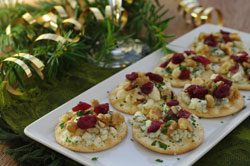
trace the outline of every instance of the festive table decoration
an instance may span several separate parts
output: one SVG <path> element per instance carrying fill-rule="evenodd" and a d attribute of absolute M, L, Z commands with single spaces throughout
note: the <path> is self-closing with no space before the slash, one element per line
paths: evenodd
<path fill-rule="evenodd" d="M 3 56 L 1 63 L 8 61 L 16 62 L 9 68 L 17 68 L 13 75 L 11 73 L 13 81 L 7 83 L 7 90 L 13 94 L 18 95 L 22 95 L 25 88 L 25 81 L 22 74 L 21 68 L 30 72 L 24 62 L 13 58 L 9 59 L 11 55 L 21 52 L 32 55 L 45 64 L 44 74 L 50 78 L 54 77 L 71 65 L 78 64 L 80 59 L 105 67 L 123 67 L 137 60 L 146 54 L 159 48 L 166 52 L 166 38 L 173 36 L 167 35 L 163 33 L 172 17 L 161 20 L 168 10 L 161 11 L 162 5 L 158 10 L 153 2 L 141 0 L 137 1 L 125 0 L 127 1 L 117 0 L 108 1 L 98 0 L 66 0 L 65 5 L 62 0 L 61 4 L 47 3 L 38 11 L 36 7 L 32 7 L 33 13 L 30 9 L 31 7 L 17 4 L 16 7 L 4 9 L 8 12 L 22 8 L 22 12 L 10 14 L 13 18 L 9 21 L 10 23 L 6 26 L 6 21 L 1 21 L 0 24 L 2 28 L 6 27 L 5 30 L 0 32 L 0 52 Z M 140 48 L 136 50 L 132 46 L 127 52 L 124 43 L 136 43 Z M 1 74 L 6 81 L 5 72 L 13 72 L 5 67 L 5 71 Z M 137 41 L 146 43 L 140 46 Z M 143 48 L 148 45 L 147 52 Z M 141 35 L 144 28 L 146 29 L 145 33 Z M 25 74 L 30 78 L 32 75 Z M 18 69 L 17 65 L 21 66 Z"/>
<path fill-rule="evenodd" d="M 195 26 L 199 26 L 206 23 L 212 23 L 213 19 L 213 17 L 212 13 L 214 12 L 216 13 L 218 18 L 218 22 L 217 24 L 221 26 L 223 25 L 223 15 L 219 8 L 211 7 L 204 7 L 200 4 L 198 0 L 181 0 L 178 5 L 178 10 L 186 21 L 187 23 L 191 23 Z"/>

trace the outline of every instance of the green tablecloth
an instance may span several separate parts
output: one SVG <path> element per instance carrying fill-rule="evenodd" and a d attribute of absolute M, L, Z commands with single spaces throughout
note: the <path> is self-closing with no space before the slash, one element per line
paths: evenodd
<path fill-rule="evenodd" d="M 4 121 L 0 127 L 0 140 L 11 142 L 12 146 L 12 149 L 8 151 L 17 161 L 24 165 L 28 165 L 36 163 L 36 165 L 49 165 L 53 166 L 60 165 L 79 165 L 69 160 L 65 163 L 62 156 L 29 139 L 23 135 L 23 129 L 29 124 L 52 110 L 96 84 L 112 75 L 119 70 L 115 69 L 107 69 L 99 68 L 92 64 L 83 63 L 81 66 L 64 73 L 56 79 L 42 81 L 38 79 L 31 81 L 24 96 L 19 97 L 10 95 L 4 88 L 5 84 L 3 82 L 0 87 L 0 107 L 1 117 Z M 250 165 L 250 118 L 248 118 L 203 157 L 199 161 L 194 164 L 197 165 L 205 165 L 210 166 L 214 165 L 218 166 L 223 165 L 227 166 Z M 2 126 L 6 123 L 10 128 Z M 243 111 L 250 111 L 246 109 Z"/>

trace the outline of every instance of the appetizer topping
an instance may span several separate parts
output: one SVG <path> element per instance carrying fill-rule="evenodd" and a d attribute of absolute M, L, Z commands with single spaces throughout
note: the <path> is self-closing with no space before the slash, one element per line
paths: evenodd
<path fill-rule="evenodd" d="M 77 106 L 76 106 L 71 109 L 75 112 L 78 111 L 83 111 L 88 109 L 92 106 L 87 103 L 83 102 L 79 102 Z"/>
<path fill-rule="evenodd" d="M 192 123 L 191 125 L 190 121 L 184 118 L 180 118 L 178 121 L 178 127 L 182 130 L 188 130 L 189 132 L 193 132 L 194 129 Z"/>
<path fill-rule="evenodd" d="M 163 121 L 168 122 L 166 121 L 172 120 L 177 121 L 178 119 L 177 115 L 170 109 L 170 111 L 169 111 L 167 116 L 165 117 Z"/>
<path fill-rule="evenodd" d="M 239 63 L 248 62 L 248 60 L 249 58 L 247 53 L 243 51 L 242 52 L 238 52 L 237 55 L 231 55 L 230 58 L 234 60 L 234 61 Z"/>
<path fill-rule="evenodd" d="M 196 54 L 196 52 L 194 51 L 188 50 L 190 51 L 184 51 L 184 53 L 186 53 L 189 57 L 189 55 Z"/>
<path fill-rule="evenodd" d="M 81 117 L 79 118 L 77 124 L 78 127 L 82 129 L 94 128 L 96 124 L 97 120 L 96 116 L 92 115 L 87 115 L 83 117 Z"/>
<path fill-rule="evenodd" d="M 150 73 L 146 73 L 146 77 L 147 75 L 149 77 L 151 81 L 154 81 L 159 83 L 163 81 L 163 77 L 160 76 L 160 75 L 152 73 L 153 72 L 148 72 Z"/>
<path fill-rule="evenodd" d="M 230 35 L 230 32 L 225 32 L 227 31 L 220 30 L 221 33 L 224 41 L 226 42 L 224 43 L 231 42 L 232 41 L 229 35 Z"/>
<path fill-rule="evenodd" d="M 147 116 L 149 119 L 156 120 L 160 120 L 162 117 L 162 113 L 159 107 L 154 107 L 151 109 L 150 110 Z"/>
<path fill-rule="evenodd" d="M 98 115 L 100 113 L 104 114 L 108 113 L 109 109 L 109 104 L 107 103 L 103 104 L 97 104 L 94 108 L 94 112 Z"/>
<path fill-rule="evenodd" d="M 148 83 L 143 84 L 141 88 L 141 91 L 145 94 L 149 94 L 153 91 L 154 85 L 152 82 L 148 82 Z"/>
<path fill-rule="evenodd" d="M 156 121 L 157 120 L 152 120 L 151 124 L 147 130 L 147 134 L 148 133 L 156 132 L 160 127 L 163 123 L 164 122 Z"/>
<path fill-rule="evenodd" d="M 166 61 L 162 64 L 159 66 L 162 68 L 166 68 L 166 66 L 170 63 L 172 59 L 170 57 L 170 59 Z"/>
<path fill-rule="evenodd" d="M 190 76 L 190 70 L 184 70 L 186 69 L 182 70 L 178 78 L 181 79 L 188 79 Z"/>
<path fill-rule="evenodd" d="M 119 126 L 120 124 L 125 122 L 124 118 L 120 113 L 116 112 L 114 112 L 113 114 L 112 112 L 111 119 L 112 127 L 113 125 L 116 129 L 118 124 Z"/>
<path fill-rule="evenodd" d="M 185 89 L 185 93 L 186 92 L 189 94 L 190 98 L 195 98 L 204 99 L 206 94 L 208 94 L 208 90 L 205 88 L 201 86 L 197 85 L 193 85 L 189 86 L 189 87 Z"/>
<path fill-rule="evenodd" d="M 176 100 L 172 100 L 168 102 L 167 103 L 167 104 L 169 107 L 179 105 L 179 102 Z"/>
<path fill-rule="evenodd" d="M 203 64 L 204 65 L 210 64 L 211 63 L 209 59 L 208 59 L 203 56 L 196 56 L 192 58 L 194 60 L 198 62 Z"/>
<path fill-rule="evenodd" d="M 131 81 L 133 81 L 137 79 L 138 77 L 138 73 L 134 72 L 130 73 L 132 74 L 126 74 L 126 78 Z"/>
<path fill-rule="evenodd" d="M 239 64 L 237 64 L 231 69 L 231 73 L 234 74 L 238 72 L 239 70 Z"/>
<path fill-rule="evenodd" d="M 188 119 L 190 116 L 192 114 L 182 109 L 177 113 L 177 118 L 184 118 Z"/>
<path fill-rule="evenodd" d="M 218 86 L 217 87 L 214 92 L 213 94 L 216 98 L 221 99 L 229 96 L 230 92 L 230 86 L 227 84 L 222 84 Z"/>
<path fill-rule="evenodd" d="M 205 44 L 211 47 L 216 47 L 217 46 L 217 42 L 212 34 L 208 36 L 204 39 L 204 44 Z"/>
<path fill-rule="evenodd" d="M 179 64 L 184 61 L 185 58 L 183 54 L 181 53 L 175 53 L 172 58 L 172 63 L 175 64 Z"/>
<path fill-rule="evenodd" d="M 226 79 L 220 75 L 218 75 L 214 80 L 215 84 L 216 83 L 220 81 L 224 82 L 224 84 L 227 84 L 230 88 L 232 85 L 232 81 Z"/>

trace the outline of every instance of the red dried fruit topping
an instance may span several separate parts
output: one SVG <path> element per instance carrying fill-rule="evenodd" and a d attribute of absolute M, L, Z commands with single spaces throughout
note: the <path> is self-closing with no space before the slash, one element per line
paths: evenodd
<path fill-rule="evenodd" d="M 185 119 L 189 118 L 190 114 L 191 116 L 191 113 L 185 110 L 181 109 L 177 114 L 177 117 L 180 118 L 187 118 Z"/>
<path fill-rule="evenodd" d="M 225 42 L 228 43 L 226 42 L 231 42 L 232 41 L 230 37 L 229 38 L 230 32 L 225 32 L 227 31 L 220 30 L 221 33 Z"/>
<path fill-rule="evenodd" d="M 212 47 L 216 47 L 217 46 L 217 42 L 214 37 L 213 35 L 211 35 L 207 36 L 204 40 L 204 44 L 205 44 Z"/>
<path fill-rule="evenodd" d="M 190 76 L 190 70 L 185 70 L 181 71 L 181 73 L 178 78 L 181 79 L 188 79 Z"/>
<path fill-rule="evenodd" d="M 153 120 L 151 123 L 151 124 L 147 130 L 147 134 L 148 133 L 156 132 L 160 127 L 160 126 L 164 123 L 159 121 Z"/>
<path fill-rule="evenodd" d="M 133 81 L 138 78 L 138 73 L 134 72 L 130 73 L 132 74 L 126 74 L 126 78 L 131 81 Z"/>
<path fill-rule="evenodd" d="M 234 74 L 238 72 L 239 70 L 239 64 L 237 64 L 231 69 L 231 73 Z"/>
<path fill-rule="evenodd" d="M 239 52 L 236 54 L 242 54 L 240 56 L 232 55 L 229 57 L 232 59 L 236 62 L 240 63 L 247 62 L 249 57 L 248 58 L 248 54 L 245 52 Z"/>
<path fill-rule="evenodd" d="M 107 103 L 103 104 L 97 104 L 94 109 L 94 112 L 97 114 L 101 113 L 104 114 L 108 113 L 109 109 L 109 104 Z"/>
<path fill-rule="evenodd" d="M 152 82 L 148 82 L 144 84 L 143 84 L 141 88 L 141 91 L 145 94 L 150 94 L 152 91 L 154 87 L 154 84 Z"/>
<path fill-rule="evenodd" d="M 81 117 L 79 118 L 77 124 L 78 127 L 82 129 L 94 128 L 96 124 L 97 120 L 96 116 L 92 115 L 87 115 L 83 117 Z"/>
<path fill-rule="evenodd" d="M 183 54 L 181 53 L 175 53 L 172 58 L 172 63 L 177 64 L 179 64 L 184 61 L 185 58 Z"/>
<path fill-rule="evenodd" d="M 179 105 L 179 102 L 176 100 L 172 100 L 168 102 L 167 103 L 167 104 L 169 107 Z"/>
<path fill-rule="evenodd" d="M 151 81 L 154 81 L 159 83 L 163 81 L 163 77 L 160 76 L 160 75 L 152 73 L 153 72 L 147 72 L 149 73 L 145 73 L 147 74 L 145 75 L 149 77 Z"/>
<path fill-rule="evenodd" d="M 90 104 L 83 102 L 79 102 L 77 106 L 73 107 L 72 109 L 74 112 L 79 111 L 83 111 L 88 109 L 92 106 Z"/>
<path fill-rule="evenodd" d="M 204 99 L 206 94 L 208 94 L 208 90 L 205 88 L 201 86 L 197 85 L 192 85 L 185 89 L 185 92 L 187 92 L 191 98 L 195 98 Z"/>
<path fill-rule="evenodd" d="M 184 53 L 186 53 L 189 57 L 189 55 L 196 54 L 196 53 L 197 52 L 193 51 L 189 50 L 191 51 L 184 51 Z"/>
<path fill-rule="evenodd" d="M 170 62 L 172 59 L 170 59 L 164 62 L 164 63 L 159 66 L 162 68 L 166 68 L 166 67 Z"/>
<path fill-rule="evenodd" d="M 204 65 L 210 64 L 212 62 L 210 60 L 205 57 L 201 56 L 196 56 L 192 58 L 194 61 L 201 63 Z"/>
<path fill-rule="evenodd" d="M 230 88 L 232 85 L 232 81 L 226 79 L 220 75 L 218 75 L 215 79 L 214 81 L 215 83 L 220 81 L 225 82 L 223 83 L 229 85 Z"/>
<path fill-rule="evenodd" d="M 222 84 L 218 86 L 213 93 L 213 97 L 214 96 L 219 99 L 224 98 L 228 96 L 229 96 L 230 92 L 230 86 L 226 84 Z"/>

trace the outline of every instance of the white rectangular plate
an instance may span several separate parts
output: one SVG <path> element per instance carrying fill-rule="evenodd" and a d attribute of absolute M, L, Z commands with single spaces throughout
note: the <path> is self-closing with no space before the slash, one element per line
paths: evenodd
<path fill-rule="evenodd" d="M 190 152 L 180 155 L 164 155 L 149 150 L 143 147 L 139 144 L 130 140 L 132 137 L 130 124 L 128 124 L 128 134 L 122 142 L 116 146 L 106 151 L 95 153 L 78 153 L 65 148 L 56 143 L 54 136 L 54 128 L 59 121 L 59 117 L 76 105 L 80 101 L 90 102 L 93 98 L 98 99 L 101 103 L 109 102 L 107 92 L 112 90 L 117 84 L 125 79 L 125 74 L 135 71 L 147 72 L 152 71 L 157 64 L 160 63 L 160 59 L 163 55 L 159 50 L 123 70 L 95 86 L 88 90 L 42 117 L 25 128 L 25 134 L 40 143 L 82 164 L 97 166 L 95 165 L 108 166 L 141 166 L 164 165 L 172 166 L 176 165 L 180 166 L 185 165 L 191 165 L 200 158 L 221 140 L 238 125 L 249 116 L 250 112 L 248 107 L 242 111 L 232 116 L 228 116 L 223 118 L 209 119 L 201 119 L 200 121 L 204 128 L 205 135 L 203 143 L 196 149 Z M 233 32 L 238 32 L 238 31 L 213 25 L 205 24 L 170 43 L 168 47 L 178 52 L 183 51 L 188 49 L 195 37 L 199 35 L 200 32 L 213 32 L 218 31 L 221 29 Z M 243 41 L 250 47 L 250 34 L 239 32 L 240 35 Z M 246 100 L 250 96 L 250 92 L 241 92 L 246 96 Z M 155 159 L 162 159 L 164 163 L 157 163 Z M 98 161 L 91 161 L 92 157 L 98 157 Z M 124 114 L 127 120 L 133 116 Z M 176 93 L 181 89 L 175 89 Z"/>

